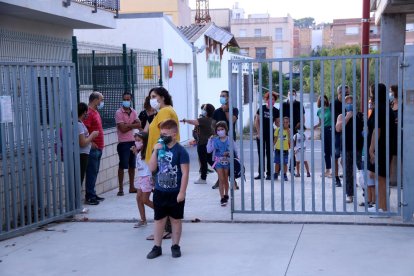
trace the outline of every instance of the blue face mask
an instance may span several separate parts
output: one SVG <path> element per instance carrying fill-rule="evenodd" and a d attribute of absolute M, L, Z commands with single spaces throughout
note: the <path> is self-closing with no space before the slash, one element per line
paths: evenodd
<path fill-rule="evenodd" d="M 104 102 L 103 101 L 101 102 L 100 103 L 97 107 L 97 109 L 102 109 L 104 106 Z"/>
<path fill-rule="evenodd" d="M 391 91 L 389 94 L 389 100 L 392 101 L 394 100 L 394 95 Z"/>
<path fill-rule="evenodd" d="M 345 106 L 345 110 L 346 112 L 350 112 L 353 111 L 353 104 L 346 104 Z"/>
<path fill-rule="evenodd" d="M 126 108 L 130 108 L 131 104 L 131 102 L 129 101 L 122 101 L 122 106 Z"/>
<path fill-rule="evenodd" d="M 222 105 L 227 104 L 227 100 L 226 97 L 220 97 L 220 102 Z"/>

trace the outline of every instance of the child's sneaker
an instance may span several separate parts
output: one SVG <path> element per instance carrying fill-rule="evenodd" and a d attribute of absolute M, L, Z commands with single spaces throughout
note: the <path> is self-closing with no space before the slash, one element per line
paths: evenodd
<path fill-rule="evenodd" d="M 277 181 L 278 179 L 278 173 L 274 173 L 274 180 Z"/>
<path fill-rule="evenodd" d="M 223 197 L 220 201 L 221 206 L 226 206 L 227 204 L 227 202 L 225 198 Z"/>
<path fill-rule="evenodd" d="M 181 253 L 180 246 L 177 244 L 176 244 L 171 247 L 172 257 L 175 258 L 181 257 Z"/>
<path fill-rule="evenodd" d="M 224 195 L 223 199 L 224 198 L 226 202 L 227 203 L 229 199 L 229 196 L 228 195 Z"/>
<path fill-rule="evenodd" d="M 287 176 L 288 175 L 284 174 L 284 181 L 289 181 Z"/>
<path fill-rule="evenodd" d="M 311 177 L 311 175 L 308 171 L 307 176 L 307 177 Z"/>
<path fill-rule="evenodd" d="M 153 259 L 157 257 L 162 255 L 162 251 L 161 247 L 157 246 L 154 245 L 154 246 L 150 252 L 148 253 L 147 258 L 148 259 Z"/>

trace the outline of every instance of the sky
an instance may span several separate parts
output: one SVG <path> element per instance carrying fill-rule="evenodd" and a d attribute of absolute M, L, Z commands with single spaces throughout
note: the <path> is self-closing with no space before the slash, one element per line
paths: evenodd
<path fill-rule="evenodd" d="M 307 17 L 311 17 L 315 18 L 316 23 L 328 22 L 332 22 L 333 19 L 354 18 L 362 18 L 362 6 L 363 0 L 238 0 L 239 4 L 239 7 L 244 9 L 246 18 L 248 14 L 259 13 L 268 13 L 274 17 L 282 17 L 290 14 L 295 19 Z M 232 8 L 236 0 L 210 0 L 210 9 L 223 8 Z M 190 0 L 190 7 L 195 9 L 196 0 Z"/>

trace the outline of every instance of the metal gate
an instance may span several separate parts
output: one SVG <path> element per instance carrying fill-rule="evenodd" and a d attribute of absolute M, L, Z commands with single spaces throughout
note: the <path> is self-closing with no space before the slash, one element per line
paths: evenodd
<path fill-rule="evenodd" d="M 0 62 L 0 137 L 1 141 L 0 152 L 0 240 L 26 232 L 38 226 L 70 216 L 76 213 L 80 207 L 80 198 L 81 188 L 80 184 L 79 153 L 77 122 L 77 110 L 75 72 L 73 64 L 69 63 L 22 63 Z"/>
<path fill-rule="evenodd" d="M 362 215 L 374 214 L 384 216 L 401 216 L 402 196 L 402 120 L 395 121 L 391 128 L 390 116 L 375 112 L 373 138 L 375 176 L 372 180 L 369 173 L 370 148 L 368 119 L 373 110 L 385 110 L 386 114 L 394 112 L 388 104 L 390 100 L 388 90 L 391 85 L 398 85 L 398 110 L 394 114 L 402 119 L 402 73 L 403 55 L 398 53 L 376 55 L 334 56 L 276 59 L 230 60 L 229 65 L 229 76 L 237 71 L 237 80 L 229 81 L 230 93 L 230 105 L 239 109 L 239 115 L 236 126 L 239 137 L 235 146 L 241 162 L 245 167 L 245 179 L 240 177 L 240 191 L 231 190 L 232 202 L 232 213 Z M 335 98 L 346 104 L 346 88 L 353 99 L 352 105 L 353 115 L 349 122 L 351 127 L 340 126 L 340 144 L 339 151 L 335 152 Z M 283 122 L 283 117 L 288 117 L 289 126 L 297 124 L 296 130 L 290 126 L 288 133 L 289 148 L 287 152 L 281 150 L 278 157 L 281 167 L 288 165 L 287 181 L 282 173 L 275 179 L 274 160 L 275 156 L 274 145 L 276 138 L 283 140 L 284 128 L 281 122 L 279 132 L 274 133 L 276 121 Z M 259 119 L 259 134 L 254 127 L 256 111 L 259 118 L 263 118 L 265 101 L 262 96 L 269 91 L 277 92 L 278 98 L 274 106 L 279 109 L 278 118 L 274 118 L 273 112 L 268 112 L 269 124 L 265 125 L 263 121 Z M 320 95 L 322 108 L 325 95 L 329 103 L 330 117 L 322 121 L 320 128 L 313 128 L 317 123 L 317 99 Z M 295 178 L 294 161 L 294 136 L 296 132 L 308 136 L 297 145 L 302 149 L 306 146 L 306 150 L 298 150 L 297 161 L 300 165 L 299 173 Z M 324 147 L 328 140 L 332 141 L 329 150 L 333 177 L 329 178 L 325 174 L 326 163 Z M 263 153 L 266 146 L 265 139 L 270 143 L 270 180 L 265 179 L 266 158 Z M 386 105 L 373 99 L 379 99 L 378 84 L 383 82 L 387 88 L 386 95 Z M 379 127 L 386 139 L 386 150 L 382 152 L 378 132 Z M 361 133 L 356 133 L 358 121 L 357 112 L 362 116 L 363 126 Z M 381 158 L 394 159 L 393 166 L 388 162 L 380 169 Z M 340 156 L 338 170 L 334 167 L 335 155 Z M 232 162 L 230 170 L 231 184 L 234 179 L 234 166 Z M 309 178 L 304 165 L 304 160 L 308 161 L 310 173 Z M 370 99 L 370 84 L 377 88 Z M 345 105 L 338 112 L 345 118 L 346 114 Z M 337 188 L 336 176 L 337 172 L 342 186 Z M 269 128 L 268 137 L 263 137 L 264 128 Z M 371 209 L 368 195 L 376 203 Z M 357 149 L 358 141 L 363 141 L 362 150 Z M 378 125 L 380 118 L 386 120 L 385 125 Z M 378 173 L 385 174 L 385 185 Z M 295 117 L 295 108 L 299 110 L 299 119 Z M 296 102 L 292 93 L 287 92 L 296 90 Z M 256 147 L 256 136 L 262 137 Z M 229 133 L 233 133 L 233 126 L 229 125 Z M 253 179 L 259 174 L 263 175 L 261 179 Z M 321 108 L 321 115 L 323 119 L 325 110 Z M 348 197 L 347 193 L 353 194 L 352 200 Z M 349 138 L 354 142 L 349 147 Z M 233 110 L 229 107 L 231 119 Z M 258 171 L 259 163 L 262 171 Z"/>

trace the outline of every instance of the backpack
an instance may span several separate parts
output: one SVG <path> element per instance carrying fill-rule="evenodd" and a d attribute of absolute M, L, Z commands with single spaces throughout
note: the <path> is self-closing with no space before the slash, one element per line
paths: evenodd
<path fill-rule="evenodd" d="M 241 177 L 242 175 L 245 180 L 246 180 L 245 173 L 245 169 L 244 164 L 242 169 L 242 167 L 239 159 L 235 157 L 234 160 L 234 178 L 237 179 Z"/>

